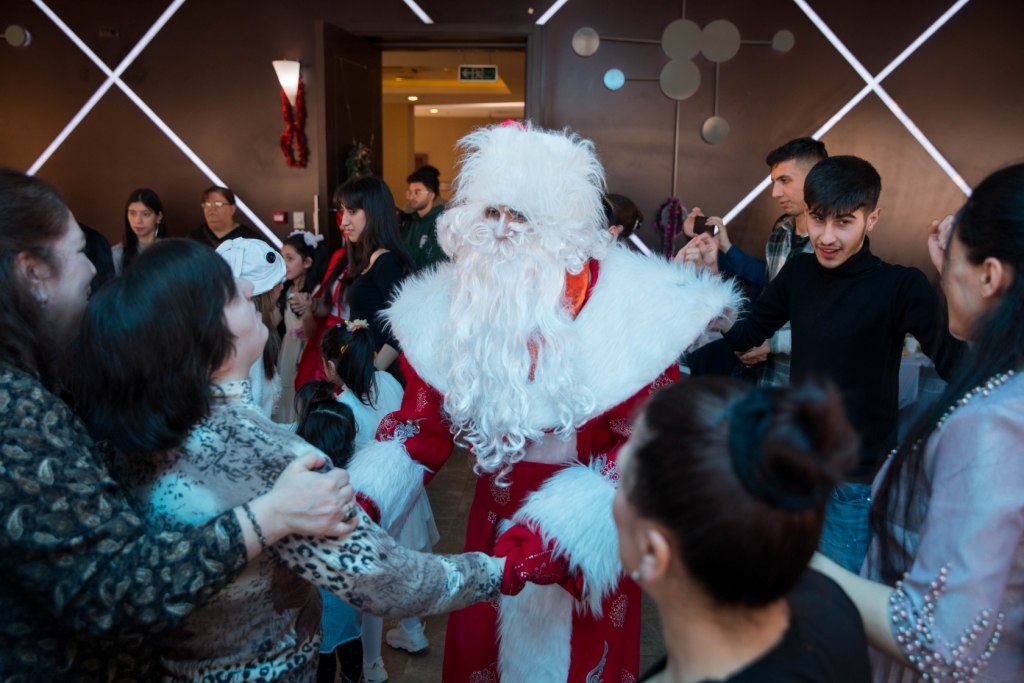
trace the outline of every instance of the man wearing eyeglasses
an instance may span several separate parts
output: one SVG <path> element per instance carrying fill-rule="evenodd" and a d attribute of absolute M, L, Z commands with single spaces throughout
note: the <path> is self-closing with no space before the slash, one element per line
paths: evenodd
<path fill-rule="evenodd" d="M 439 196 L 439 170 L 432 166 L 425 164 L 407 177 L 408 186 L 406 197 L 408 213 L 402 227 L 403 238 L 418 269 L 422 269 L 446 258 L 436 239 L 436 220 L 445 207 Z"/>
<path fill-rule="evenodd" d="M 215 249 L 222 243 L 228 240 L 239 238 L 262 239 L 256 231 L 235 221 L 236 206 L 234 193 L 228 188 L 217 186 L 212 186 L 203 192 L 200 205 L 204 214 L 205 222 L 189 234 L 188 238 L 207 244 Z"/>

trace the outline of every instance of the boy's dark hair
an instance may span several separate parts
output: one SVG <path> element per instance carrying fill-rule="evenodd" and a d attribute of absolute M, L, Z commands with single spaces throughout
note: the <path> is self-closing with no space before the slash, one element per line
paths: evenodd
<path fill-rule="evenodd" d="M 823 143 L 810 137 L 803 137 L 792 140 L 773 150 L 766 156 L 766 163 L 771 168 L 786 161 L 795 160 L 813 165 L 822 160 L 828 158 L 828 153 Z"/>
<path fill-rule="evenodd" d="M 804 199 L 808 209 L 808 213 L 825 217 L 833 217 L 850 214 L 861 208 L 867 215 L 876 209 L 881 189 L 881 182 L 879 174 L 869 162 L 854 156 L 837 156 L 825 159 L 817 163 L 806 176 L 804 187 Z"/>
<path fill-rule="evenodd" d="M 439 182 L 440 172 L 436 167 L 429 165 L 424 165 L 416 170 L 407 177 L 406 182 L 411 183 L 418 182 L 423 184 L 427 190 L 435 194 L 435 196 L 440 196 L 440 191 Z"/>

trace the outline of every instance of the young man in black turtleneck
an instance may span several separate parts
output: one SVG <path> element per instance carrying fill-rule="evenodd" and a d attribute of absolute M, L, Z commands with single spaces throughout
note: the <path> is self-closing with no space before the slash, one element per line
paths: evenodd
<path fill-rule="evenodd" d="M 859 571 L 869 540 L 867 521 L 871 477 L 884 455 L 895 446 L 898 411 L 898 375 L 905 334 L 912 334 L 943 373 L 951 359 L 935 290 L 919 269 L 885 263 L 871 252 L 868 234 L 875 228 L 881 211 L 877 204 L 881 188 L 880 176 L 869 162 L 851 155 L 820 160 L 805 177 L 804 195 L 808 210 L 808 232 L 814 251 L 793 256 L 754 304 L 748 315 L 724 335 L 731 348 L 739 353 L 757 346 L 789 320 L 792 328 L 792 379 L 829 379 L 840 389 L 849 418 L 861 436 L 861 461 L 849 480 L 836 491 L 830 504 L 821 550 L 851 570 Z M 856 526 L 838 531 L 837 525 Z"/>

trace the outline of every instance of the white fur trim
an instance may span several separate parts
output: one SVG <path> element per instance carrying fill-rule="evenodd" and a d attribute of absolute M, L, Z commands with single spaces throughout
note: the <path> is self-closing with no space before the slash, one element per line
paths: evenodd
<path fill-rule="evenodd" d="M 557 554 L 567 556 L 571 570 L 580 572 L 584 579 L 582 600 L 585 606 L 596 616 L 600 616 L 602 602 L 613 590 L 619 582 L 622 570 L 619 554 L 617 533 L 612 513 L 612 504 L 616 489 L 615 484 L 599 472 L 605 462 L 604 458 L 597 458 L 590 466 L 578 464 L 567 467 L 548 479 L 539 489 L 530 494 L 525 503 L 513 517 L 514 522 L 537 529 L 545 541 L 554 541 Z"/>
<path fill-rule="evenodd" d="M 410 457 L 403 444 L 399 440 L 376 441 L 355 453 L 347 468 L 353 488 L 370 498 L 377 504 L 381 515 L 380 526 L 392 536 L 400 529 L 413 505 L 423 490 L 423 476 L 427 468 Z"/>
<path fill-rule="evenodd" d="M 572 623 L 574 600 L 561 586 L 541 586 L 528 583 L 518 596 L 501 596 L 499 606 L 499 677 L 502 683 L 564 683 L 568 680 L 571 651 Z"/>
<path fill-rule="evenodd" d="M 733 285 L 695 268 L 632 253 L 624 247 L 613 247 L 600 263 L 598 281 L 574 324 L 579 326 L 578 347 L 568 352 L 576 365 L 576 376 L 593 392 L 595 408 L 580 420 L 580 424 L 627 400 L 672 364 L 701 334 L 716 317 L 739 309 L 740 295 Z M 407 279 L 387 314 L 393 330 L 411 364 L 425 381 L 444 394 L 447 388 L 444 365 L 437 359 L 436 350 L 444 346 L 444 325 L 449 316 L 459 314 L 450 310 L 456 272 L 449 262 L 433 270 Z M 532 426 L 542 430 L 559 423 L 553 406 L 531 410 Z M 539 397 L 533 407 L 549 403 Z"/>

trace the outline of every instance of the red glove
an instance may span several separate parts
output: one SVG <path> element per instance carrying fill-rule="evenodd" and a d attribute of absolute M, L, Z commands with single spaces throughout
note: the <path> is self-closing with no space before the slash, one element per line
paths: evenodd
<path fill-rule="evenodd" d="M 528 582 L 540 585 L 559 584 L 578 600 L 582 594 L 582 577 L 574 575 L 569 568 L 568 558 L 563 555 L 557 557 L 554 550 L 555 542 L 545 543 L 538 533 L 517 523 L 498 539 L 494 549 L 494 557 L 506 557 L 501 589 L 502 593 L 508 595 L 518 595 Z"/>

